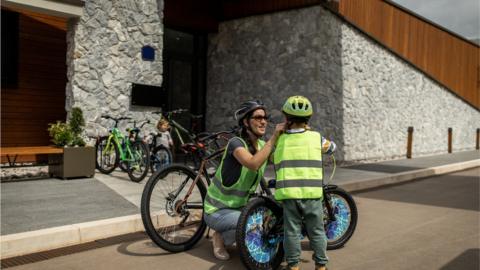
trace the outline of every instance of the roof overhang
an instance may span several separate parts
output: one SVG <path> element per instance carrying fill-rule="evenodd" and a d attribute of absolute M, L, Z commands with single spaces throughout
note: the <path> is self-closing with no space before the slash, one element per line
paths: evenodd
<path fill-rule="evenodd" d="M 57 1 L 49 0 L 1 0 L 1 6 L 14 9 L 22 9 L 29 10 L 35 12 L 40 13 L 66 18 L 77 18 L 83 16 L 83 12 L 84 0 L 55 0 Z"/>

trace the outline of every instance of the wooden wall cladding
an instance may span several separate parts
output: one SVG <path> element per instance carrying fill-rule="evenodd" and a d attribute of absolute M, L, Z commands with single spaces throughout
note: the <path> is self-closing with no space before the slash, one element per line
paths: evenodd
<path fill-rule="evenodd" d="M 382 0 L 340 0 L 337 11 L 340 16 L 406 60 L 449 89 L 458 96 L 476 108 L 480 110 L 480 47 L 446 31 L 394 5 Z"/>
<path fill-rule="evenodd" d="M 16 86 L 2 87 L 1 92 L 1 146 L 28 146 L 47 145 L 51 144 L 47 129 L 49 123 L 53 123 L 58 120 L 64 121 L 66 117 L 65 107 L 66 67 L 66 31 L 67 25 L 65 19 L 19 10 L 18 32 L 18 80 Z"/>

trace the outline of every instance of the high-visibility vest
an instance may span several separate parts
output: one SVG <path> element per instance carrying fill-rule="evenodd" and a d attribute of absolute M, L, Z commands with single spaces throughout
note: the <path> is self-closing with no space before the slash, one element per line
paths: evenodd
<path fill-rule="evenodd" d="M 259 181 L 263 176 L 266 164 L 266 160 L 257 171 L 253 171 L 243 166 L 242 167 L 240 175 L 238 179 L 234 185 L 227 187 L 223 185 L 222 172 L 223 165 L 227 152 L 227 150 L 225 150 L 220 164 L 212 181 L 207 190 L 207 193 L 204 204 L 204 209 L 206 213 L 210 214 L 222 209 L 237 209 L 243 207 L 248 201 L 250 194 L 255 192 L 259 183 Z M 258 149 L 262 149 L 265 143 L 263 140 L 258 140 Z M 246 142 L 240 138 L 247 150 L 248 148 Z M 226 148 L 228 149 L 228 144 Z"/>
<path fill-rule="evenodd" d="M 323 194 L 323 178 L 322 155 L 321 135 L 317 132 L 307 131 L 300 133 L 284 133 L 278 139 L 274 155 L 274 163 L 276 174 L 276 183 L 275 200 L 296 199 L 314 199 L 321 198 Z"/>

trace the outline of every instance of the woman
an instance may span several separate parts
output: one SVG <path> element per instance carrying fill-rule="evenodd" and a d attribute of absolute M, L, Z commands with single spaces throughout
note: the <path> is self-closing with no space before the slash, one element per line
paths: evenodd
<path fill-rule="evenodd" d="M 214 230 L 213 239 L 213 252 L 215 257 L 221 260 L 228 260 L 230 257 L 224 246 L 234 244 L 236 228 L 241 208 L 247 203 L 251 193 L 255 192 L 259 182 L 263 176 L 267 160 L 280 133 L 284 128 L 284 124 L 278 124 L 273 135 L 266 143 L 260 139 L 265 134 L 267 125 L 267 119 L 266 109 L 263 103 L 257 100 L 243 103 L 235 112 L 235 116 L 241 129 L 240 136 L 230 139 L 223 155 L 222 160 L 217 170 L 211 185 L 209 186 L 205 200 L 205 214 L 204 218 L 208 226 Z"/>

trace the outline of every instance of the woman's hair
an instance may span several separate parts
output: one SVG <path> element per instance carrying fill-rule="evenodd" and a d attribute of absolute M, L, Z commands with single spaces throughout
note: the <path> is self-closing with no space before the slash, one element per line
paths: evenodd
<path fill-rule="evenodd" d="M 251 140 L 249 135 L 247 131 L 248 129 L 248 127 L 244 124 L 243 123 L 243 119 L 245 119 L 248 121 L 255 111 L 260 109 L 264 111 L 266 113 L 265 109 L 263 108 L 259 108 L 249 112 L 243 117 L 242 122 L 240 126 L 240 131 L 239 135 L 247 144 L 248 149 L 247 150 L 253 149 L 253 155 L 257 152 L 257 148 L 256 148 Z"/>

